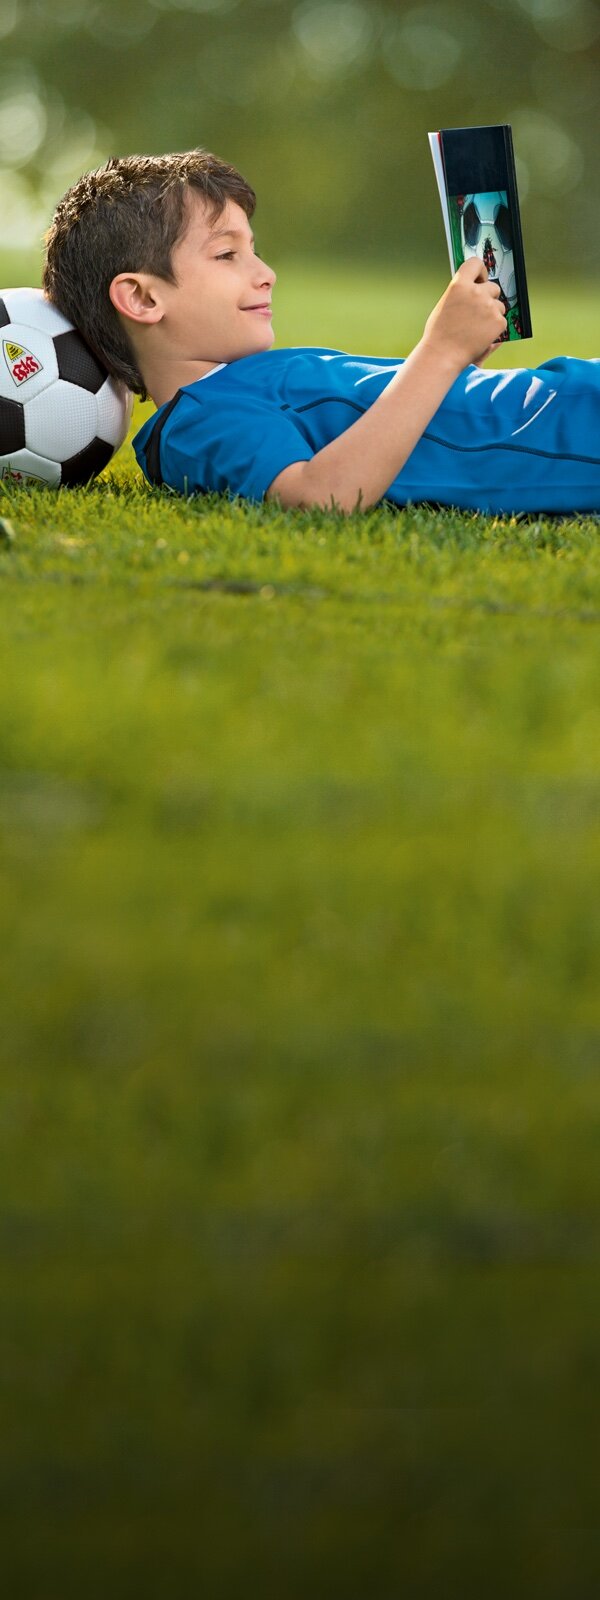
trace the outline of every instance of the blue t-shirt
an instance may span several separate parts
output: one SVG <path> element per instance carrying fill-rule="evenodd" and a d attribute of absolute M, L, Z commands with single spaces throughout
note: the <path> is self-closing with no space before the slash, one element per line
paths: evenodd
<path fill-rule="evenodd" d="M 470 364 L 461 372 L 383 498 L 399 505 L 423 501 L 490 512 L 599 510 L 600 499 L 600 361 L 560 356 L 535 369 L 486 370 Z M 275 477 L 291 463 L 307 460 L 356 422 L 388 385 L 405 359 L 362 356 L 330 348 L 300 346 L 263 352 L 216 366 L 208 375 L 182 388 L 146 422 L 133 441 L 138 463 L 151 483 L 164 483 L 184 495 L 214 491 L 260 503 Z"/>

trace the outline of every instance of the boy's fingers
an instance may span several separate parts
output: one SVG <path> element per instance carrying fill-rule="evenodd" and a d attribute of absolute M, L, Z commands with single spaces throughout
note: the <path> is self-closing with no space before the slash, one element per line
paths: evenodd
<path fill-rule="evenodd" d="M 468 258 L 458 269 L 459 274 L 476 282 L 481 281 L 486 281 L 489 275 L 484 262 L 476 256 Z"/>

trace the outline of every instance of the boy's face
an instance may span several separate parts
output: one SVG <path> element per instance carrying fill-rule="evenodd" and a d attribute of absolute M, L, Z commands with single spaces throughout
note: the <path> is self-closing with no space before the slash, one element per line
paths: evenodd
<path fill-rule="evenodd" d="M 168 334 L 172 356 L 194 361 L 220 363 L 270 349 L 275 338 L 270 313 L 249 308 L 270 303 L 276 275 L 254 251 L 251 225 L 243 209 L 230 200 L 211 230 L 202 198 L 191 191 L 188 198 L 189 223 L 184 237 L 179 240 L 172 253 L 172 268 L 177 281 L 174 285 L 161 280 L 161 296 L 166 318 L 163 331 Z M 225 230 L 234 230 L 231 237 Z"/>

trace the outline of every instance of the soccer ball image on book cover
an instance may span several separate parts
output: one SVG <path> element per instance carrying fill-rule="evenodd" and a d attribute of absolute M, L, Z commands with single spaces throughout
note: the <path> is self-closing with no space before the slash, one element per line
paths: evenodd
<path fill-rule="evenodd" d="M 53 487 L 84 485 L 97 476 L 113 457 L 127 435 L 134 397 L 124 384 L 110 377 L 74 326 L 37 288 L 0 289 L 0 480 L 37 481 Z"/>
<path fill-rule="evenodd" d="M 515 307 L 517 297 L 511 222 L 505 191 L 494 191 L 455 196 L 451 197 L 450 204 L 454 228 L 463 261 L 475 256 L 479 257 L 486 265 L 490 278 L 499 282 L 506 308 Z"/>

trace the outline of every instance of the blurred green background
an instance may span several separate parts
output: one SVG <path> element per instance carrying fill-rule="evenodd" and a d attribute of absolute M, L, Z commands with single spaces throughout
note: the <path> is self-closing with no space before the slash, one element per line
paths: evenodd
<path fill-rule="evenodd" d="M 257 191 L 256 238 L 265 259 L 332 258 L 338 264 L 369 259 L 397 268 L 415 264 L 445 273 L 449 262 L 426 132 L 440 127 L 510 122 L 513 130 L 528 272 L 595 277 L 600 251 L 600 191 L 597 152 L 597 114 L 600 65 L 600 12 L 593 0 L 447 0 L 419 5 L 367 0 L 98 0 L 1 0 L 0 202 L 4 243 L 36 248 L 56 201 L 73 179 L 113 153 L 152 152 L 202 145 L 237 166 Z"/>

